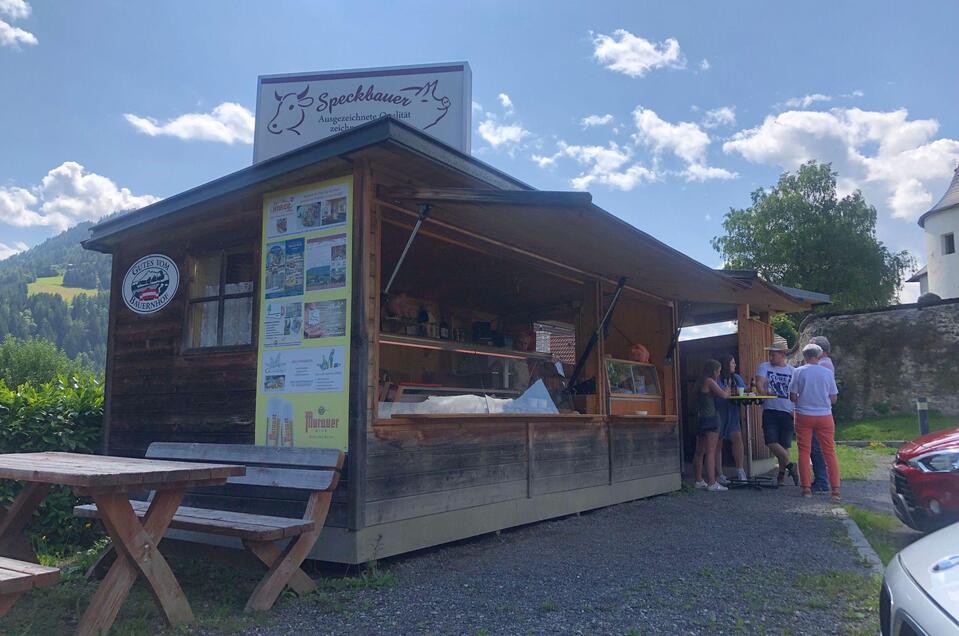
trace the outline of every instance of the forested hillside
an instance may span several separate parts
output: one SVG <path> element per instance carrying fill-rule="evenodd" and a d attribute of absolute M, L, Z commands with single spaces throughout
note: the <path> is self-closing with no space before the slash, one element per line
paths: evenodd
<path fill-rule="evenodd" d="M 84 356 L 92 367 L 102 370 L 105 358 L 111 263 L 110 256 L 84 250 L 79 242 L 88 236 L 90 223 L 82 223 L 32 248 L 0 262 L 0 333 L 3 337 L 12 336 L 20 339 L 39 338 L 54 343 L 71 357 Z M 75 295 L 69 302 L 62 295 L 54 293 L 30 293 L 27 286 L 38 278 L 63 275 L 63 287 L 86 289 L 100 293 Z"/>

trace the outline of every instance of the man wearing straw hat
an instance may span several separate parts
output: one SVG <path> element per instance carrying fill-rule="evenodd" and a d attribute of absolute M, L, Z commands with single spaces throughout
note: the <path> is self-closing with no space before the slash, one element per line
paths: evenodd
<path fill-rule="evenodd" d="M 768 362 L 762 362 L 756 372 L 756 384 L 762 394 L 776 396 L 763 401 L 763 409 L 762 424 L 764 440 L 771 453 L 777 458 L 779 465 L 778 484 L 783 485 L 787 471 L 795 484 L 799 486 L 799 473 L 795 464 L 790 462 L 789 451 L 795 430 L 793 413 L 794 405 L 789 396 L 789 388 L 795 369 L 786 362 L 787 342 L 782 336 L 776 335 L 771 345 L 765 348 L 768 354 Z"/>

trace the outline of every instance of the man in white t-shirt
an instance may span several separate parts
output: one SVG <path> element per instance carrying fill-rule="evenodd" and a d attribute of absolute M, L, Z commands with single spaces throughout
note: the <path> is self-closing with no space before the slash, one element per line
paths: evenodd
<path fill-rule="evenodd" d="M 767 347 L 768 361 L 759 365 L 755 376 L 757 387 L 762 395 L 772 395 L 777 397 L 763 400 L 762 428 L 765 443 L 772 454 L 777 458 L 779 465 L 778 484 L 783 485 L 787 471 L 798 486 L 800 479 L 795 463 L 790 462 L 789 452 L 794 432 L 793 403 L 789 399 L 788 389 L 795 369 L 786 362 L 787 343 L 783 337 L 776 335 L 771 346 Z"/>
<path fill-rule="evenodd" d="M 811 496 L 812 481 L 810 455 L 813 435 L 817 438 L 826 461 L 833 500 L 838 502 L 840 493 L 840 476 L 834 441 L 835 426 L 832 414 L 832 406 L 838 398 L 838 390 L 833 372 L 818 364 L 822 351 L 818 345 L 808 344 L 803 349 L 803 355 L 806 365 L 796 369 L 789 387 L 790 399 L 796 404 L 796 431 L 799 450 L 799 468 L 803 496 Z"/>

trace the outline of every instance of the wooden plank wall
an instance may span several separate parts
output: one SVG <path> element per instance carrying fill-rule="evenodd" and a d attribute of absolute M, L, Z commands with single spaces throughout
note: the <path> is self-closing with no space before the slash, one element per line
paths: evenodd
<path fill-rule="evenodd" d="M 678 373 L 679 355 L 674 356 L 673 363 L 667 363 L 665 359 L 674 333 L 673 312 L 671 306 L 647 303 L 625 295 L 621 298 L 611 321 L 611 326 L 604 342 L 604 353 L 614 358 L 628 359 L 632 343 L 641 343 L 650 351 L 650 362 L 656 366 L 664 396 L 664 414 L 675 416 L 678 412 L 678 400 L 676 394 L 676 378 Z"/>
<path fill-rule="evenodd" d="M 120 301 L 111 315 L 112 331 L 107 409 L 106 453 L 124 456 L 143 456 L 151 441 L 254 444 L 257 354 L 255 345 L 223 351 L 185 349 L 190 255 L 247 244 L 259 256 L 261 218 L 260 197 L 254 197 L 251 204 L 206 216 L 207 220 L 184 223 L 175 230 L 151 231 L 147 237 L 126 240 L 114 253 L 115 271 L 111 284 L 112 298 L 120 298 L 123 275 L 134 261 L 149 253 L 163 253 L 175 261 L 181 273 L 180 287 L 170 304 L 155 314 L 140 316 L 128 310 Z M 301 517 L 306 500 L 290 490 L 280 495 L 270 489 L 241 486 L 226 486 L 190 496 L 193 503 L 228 510 Z M 346 494 L 350 479 L 346 470 L 335 492 L 327 524 L 340 527 L 348 525 Z M 260 310 L 255 302 L 254 321 Z"/>
<path fill-rule="evenodd" d="M 749 316 L 748 306 L 741 306 L 738 311 L 739 360 L 742 368 L 747 373 L 743 374 L 748 384 L 752 376 L 760 364 L 768 358 L 764 348 L 772 344 L 773 334 L 773 329 L 770 324 Z M 762 410 L 761 406 L 751 406 L 749 416 L 752 423 L 750 434 L 752 438 L 753 460 L 768 459 L 771 455 L 764 443 L 761 426 Z"/>
<path fill-rule="evenodd" d="M 518 416 L 440 417 L 395 419 L 376 425 L 368 444 L 368 469 L 366 518 L 369 526 L 472 507 L 680 472 L 676 422 L 641 418 L 616 418 L 559 415 L 523 418 Z"/>

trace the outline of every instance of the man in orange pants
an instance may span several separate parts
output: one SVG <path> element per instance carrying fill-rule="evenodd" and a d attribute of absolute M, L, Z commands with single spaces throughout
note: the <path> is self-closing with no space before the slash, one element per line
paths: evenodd
<path fill-rule="evenodd" d="M 811 496 L 812 479 L 810 458 L 813 434 L 818 441 L 826 461 L 833 501 L 838 501 L 840 496 L 840 476 L 834 441 L 835 426 L 832 414 L 832 406 L 838 398 L 838 390 L 833 373 L 826 368 L 818 364 L 823 352 L 822 348 L 815 344 L 807 344 L 802 351 L 806 364 L 795 371 L 789 387 L 790 399 L 796 404 L 796 432 L 799 451 L 799 470 L 803 496 Z"/>

